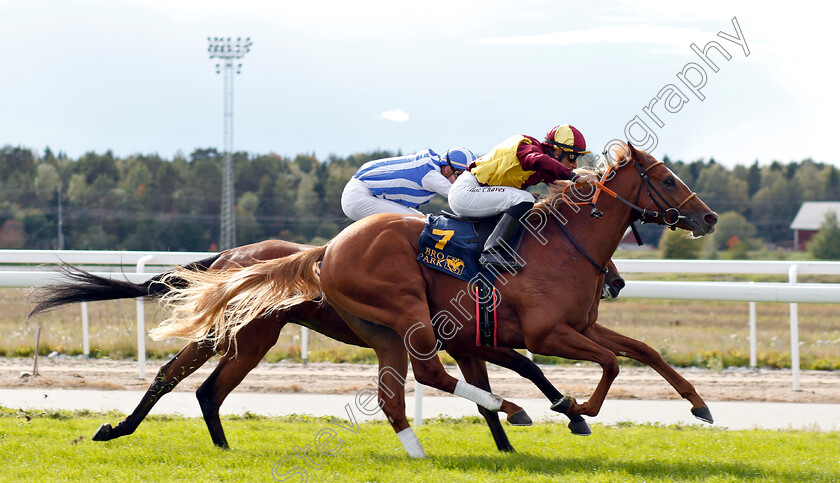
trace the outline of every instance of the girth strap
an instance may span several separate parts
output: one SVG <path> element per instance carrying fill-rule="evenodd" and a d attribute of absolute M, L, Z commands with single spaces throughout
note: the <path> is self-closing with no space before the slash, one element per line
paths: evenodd
<path fill-rule="evenodd" d="M 476 346 L 488 346 L 497 347 L 497 318 L 496 314 L 497 300 L 496 287 L 488 286 L 482 283 L 477 283 L 475 288 L 476 310 Z"/>

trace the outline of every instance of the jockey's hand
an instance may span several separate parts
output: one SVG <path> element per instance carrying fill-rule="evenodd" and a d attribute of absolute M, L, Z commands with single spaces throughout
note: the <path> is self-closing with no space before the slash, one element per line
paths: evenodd
<path fill-rule="evenodd" d="M 586 168 L 578 168 L 573 171 L 578 177 L 575 182 L 577 184 L 587 185 L 591 186 L 595 186 L 598 182 L 598 178 L 596 173 Z"/>

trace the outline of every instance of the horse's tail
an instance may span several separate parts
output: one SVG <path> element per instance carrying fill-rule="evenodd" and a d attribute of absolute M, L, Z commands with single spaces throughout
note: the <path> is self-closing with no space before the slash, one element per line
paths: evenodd
<path fill-rule="evenodd" d="M 67 304 L 143 297 L 149 299 L 158 299 L 174 287 L 186 287 L 186 280 L 177 281 L 175 272 L 183 270 L 190 271 L 204 271 L 219 258 L 220 254 L 212 257 L 188 264 L 172 271 L 159 274 L 139 285 L 125 280 L 113 279 L 98 276 L 74 266 L 65 264 L 60 266 L 59 270 L 62 276 L 66 281 L 47 285 L 37 288 L 30 297 L 36 304 L 27 317 L 31 317 L 38 314 Z M 168 277 L 168 284 L 160 283 L 163 277 Z"/>
<path fill-rule="evenodd" d="M 149 333 L 154 340 L 172 337 L 179 337 L 194 341 L 212 340 L 217 347 L 225 340 L 235 340 L 236 333 L 250 321 L 272 311 L 279 311 L 318 298 L 321 294 L 320 280 L 315 271 L 315 264 L 322 259 L 326 250 L 326 245 L 278 259 L 263 261 L 247 267 L 207 272 L 178 270 L 163 278 L 161 283 L 169 283 L 169 276 L 182 284 L 174 287 L 162 297 L 172 315 Z"/>

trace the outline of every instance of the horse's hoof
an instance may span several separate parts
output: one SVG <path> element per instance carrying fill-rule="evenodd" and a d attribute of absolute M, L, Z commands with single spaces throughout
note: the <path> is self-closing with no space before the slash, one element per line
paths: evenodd
<path fill-rule="evenodd" d="M 570 396 L 566 396 L 561 399 L 555 402 L 551 405 L 550 409 L 557 412 L 564 414 L 568 414 L 568 412 L 571 407 L 573 402 L 574 402 L 574 398 Z"/>
<path fill-rule="evenodd" d="M 99 428 L 92 438 L 93 441 L 106 441 L 110 440 L 110 431 L 112 428 L 109 423 L 103 423 Z"/>
<path fill-rule="evenodd" d="M 703 406 L 701 407 L 696 407 L 691 409 L 691 413 L 698 419 L 707 423 L 712 424 L 715 422 L 708 407 Z"/>
<path fill-rule="evenodd" d="M 533 424 L 531 419 L 524 410 L 520 411 L 507 417 L 507 421 L 512 425 L 517 426 L 529 426 Z"/>
<path fill-rule="evenodd" d="M 580 436 L 588 436 L 592 434 L 591 429 L 586 420 L 581 417 L 577 414 L 577 418 L 571 418 L 568 427 L 572 434 Z"/>

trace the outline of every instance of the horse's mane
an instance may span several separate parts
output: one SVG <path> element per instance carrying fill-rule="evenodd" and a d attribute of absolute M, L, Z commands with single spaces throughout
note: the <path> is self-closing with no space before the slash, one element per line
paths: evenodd
<path fill-rule="evenodd" d="M 562 196 L 565 191 L 567 196 L 575 191 L 574 189 L 569 187 L 575 183 L 569 180 L 557 180 L 548 184 L 548 195 L 545 197 L 535 205 L 534 210 L 539 210 L 544 209 L 545 205 L 554 203 L 556 197 Z M 602 160 L 598 165 L 593 168 L 583 168 L 595 173 L 599 179 L 606 171 L 608 164 Z"/>
<path fill-rule="evenodd" d="M 629 156 L 627 149 L 623 143 L 610 146 L 610 154 L 603 157 L 599 156 L 590 158 L 592 165 L 582 168 L 594 172 L 598 178 L 602 177 L 610 167 L 615 168 L 619 167 L 626 156 Z M 546 204 L 553 204 L 554 208 L 557 208 L 559 204 L 554 204 L 555 198 L 563 195 L 564 191 L 568 197 L 570 192 L 568 187 L 574 183 L 568 180 L 558 180 L 548 184 L 548 190 L 549 194 L 535 205 L 534 211 L 540 210 L 544 210 Z"/>

